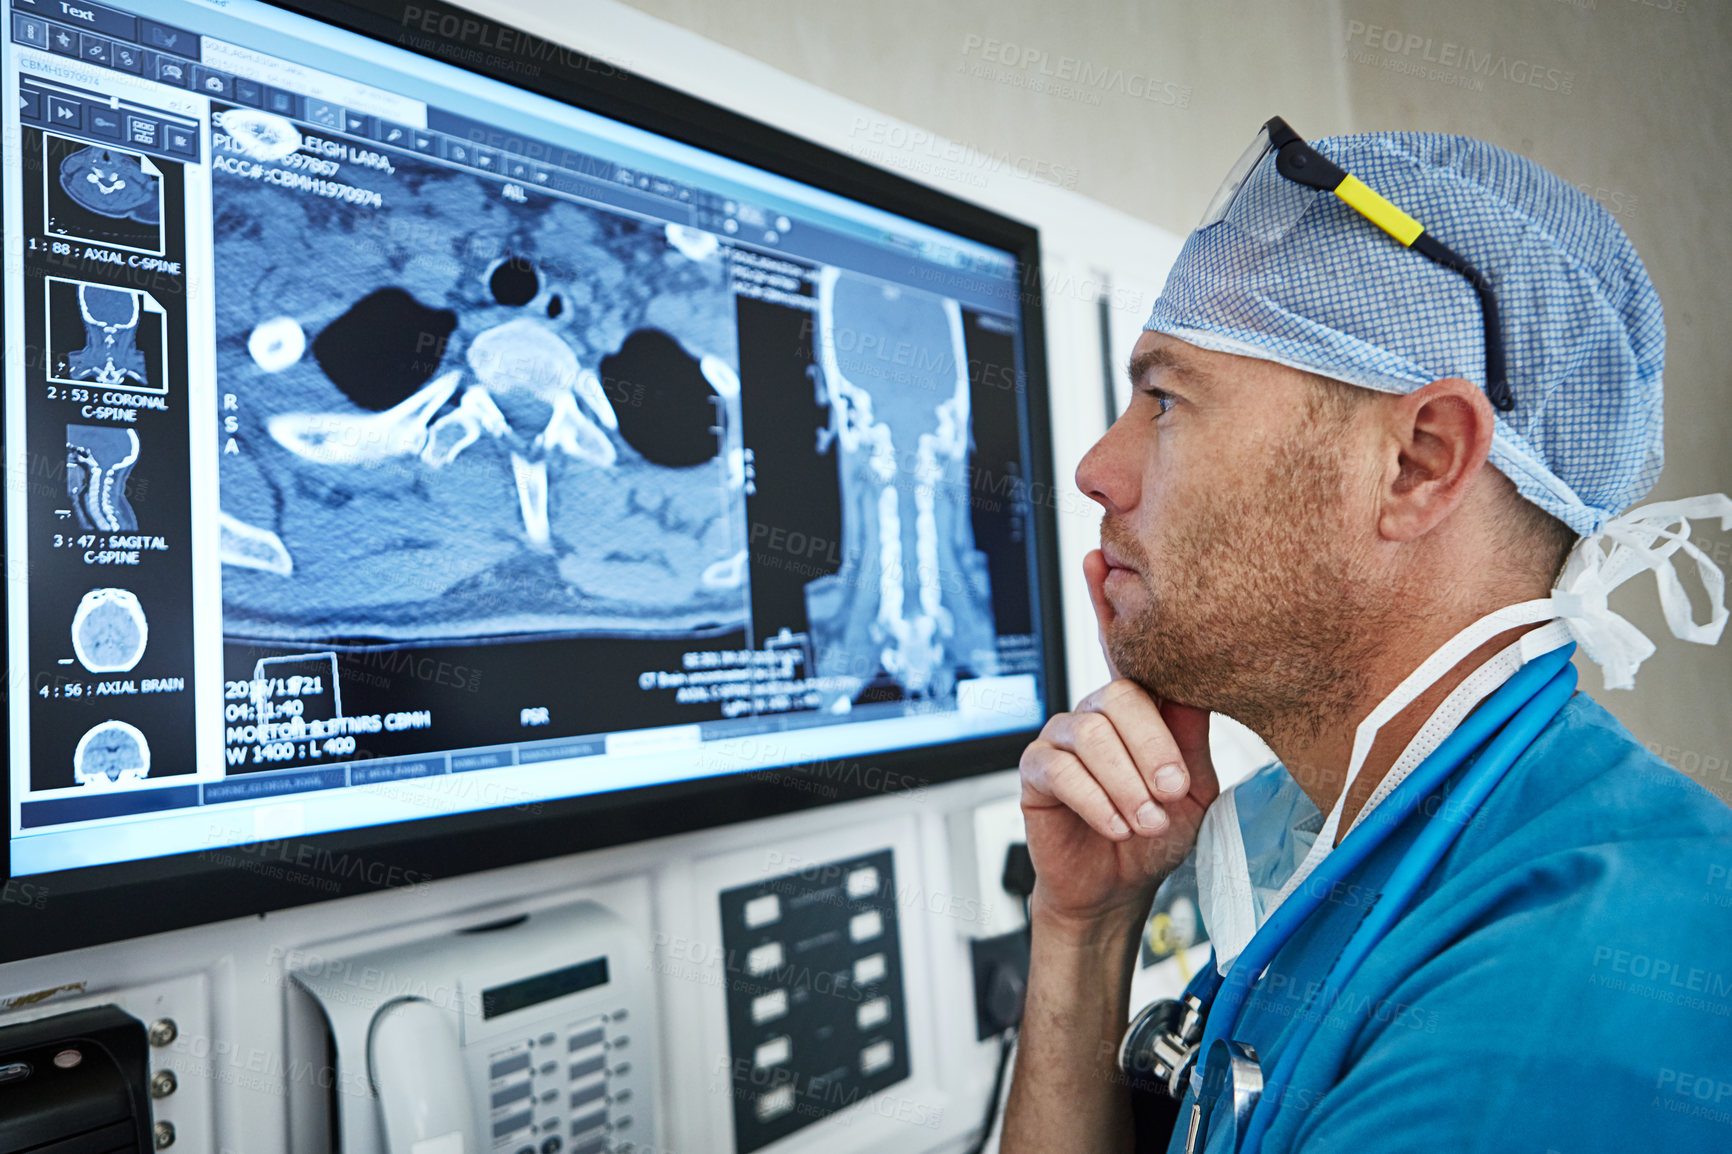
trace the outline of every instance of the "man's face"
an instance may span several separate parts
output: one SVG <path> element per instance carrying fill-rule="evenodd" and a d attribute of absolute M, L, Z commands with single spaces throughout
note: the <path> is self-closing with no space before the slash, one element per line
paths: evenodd
<path fill-rule="evenodd" d="M 1303 373 L 1265 361 L 1205 351 L 1165 335 L 1145 333 L 1133 351 L 1133 402 L 1076 470 L 1078 487 L 1103 506 L 1102 546 L 1110 567 L 1102 589 L 1115 614 L 1106 639 L 1116 666 L 1159 698 L 1226 713 L 1255 728 L 1309 717 L 1319 724 L 1356 700 L 1366 659 L 1390 603 L 1370 550 L 1368 501 L 1376 475 L 1371 425 L 1323 402 L 1322 386 Z"/>

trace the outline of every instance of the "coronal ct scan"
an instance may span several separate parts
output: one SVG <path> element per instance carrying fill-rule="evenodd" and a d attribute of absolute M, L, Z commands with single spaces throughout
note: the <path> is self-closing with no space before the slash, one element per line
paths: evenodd
<path fill-rule="evenodd" d="M 843 565 L 838 573 L 811 581 L 806 592 L 820 675 L 849 686 L 875 662 L 910 697 L 948 697 L 960 665 L 977 674 L 996 672 L 995 632 L 986 557 L 975 548 L 965 471 L 970 447 L 970 390 L 961 312 L 956 302 L 834 269 L 824 269 L 819 276 L 818 352 L 832 424 L 819 439 L 820 450 L 835 442 L 842 503 Z M 873 334 L 875 346 L 909 351 L 891 373 L 872 358 L 849 353 L 861 345 L 855 334 Z"/>
<path fill-rule="evenodd" d="M 145 737 L 136 727 L 118 720 L 108 720 L 88 730 L 78 742 L 74 756 L 74 778 L 80 784 L 93 789 L 141 783 L 147 777 L 150 766 L 150 749 Z"/>
<path fill-rule="evenodd" d="M 147 392 L 166 392 L 166 378 L 163 371 L 164 317 L 161 307 L 148 293 L 50 277 L 47 281 L 50 361 L 49 380 L 73 384 L 89 384 Z"/>
<path fill-rule="evenodd" d="M 744 496 L 739 435 L 736 339 L 726 262 L 713 237 L 533 194 L 502 195 L 501 183 L 410 156 L 342 150 L 264 112 L 220 112 L 213 190 L 218 372 L 225 428 L 220 470 L 225 621 L 229 635 L 286 641 L 421 642 L 532 634 L 670 635 L 742 625 L 746 617 Z M 286 178 L 306 170 L 337 177 L 358 191 L 347 200 L 314 195 Z"/>

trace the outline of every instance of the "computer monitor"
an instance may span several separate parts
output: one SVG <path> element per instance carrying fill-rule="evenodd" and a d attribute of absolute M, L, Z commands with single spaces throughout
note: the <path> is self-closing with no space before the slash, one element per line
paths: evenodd
<path fill-rule="evenodd" d="M 12 0 L 4 30 L 4 440 L 9 822 L 0 957 L 17 957 L 1006 769 L 1063 693 L 1035 230 L 548 42 L 446 5 Z"/>

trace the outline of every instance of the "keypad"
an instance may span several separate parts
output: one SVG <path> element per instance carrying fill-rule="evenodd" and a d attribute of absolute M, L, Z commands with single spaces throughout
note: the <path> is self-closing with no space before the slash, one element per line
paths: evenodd
<path fill-rule="evenodd" d="M 632 1127 L 631 1089 L 622 1083 L 631 1076 L 631 1038 L 626 1026 L 630 1012 L 621 1008 L 567 1022 L 562 1029 L 544 1030 L 488 1054 L 489 1127 L 494 1147 L 524 1154 L 623 1154 L 624 1147 L 615 1143 L 615 1135 Z"/>

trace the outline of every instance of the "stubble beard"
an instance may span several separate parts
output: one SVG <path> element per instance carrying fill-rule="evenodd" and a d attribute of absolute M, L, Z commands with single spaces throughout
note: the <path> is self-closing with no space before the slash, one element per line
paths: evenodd
<path fill-rule="evenodd" d="M 1364 695 L 1366 675 L 1389 617 L 1389 598 L 1371 578 L 1368 560 L 1343 547 L 1344 464 L 1340 454 L 1320 442 L 1274 455 L 1261 483 L 1211 492 L 1192 508 L 1174 511 L 1160 561 L 1152 560 L 1133 534 L 1109 515 L 1102 523 L 1102 541 L 1140 572 L 1145 604 L 1115 621 L 1106 640 L 1117 669 L 1158 698 L 1219 712 L 1241 722 L 1268 740 L 1315 740 L 1326 727 L 1353 712 Z"/>

